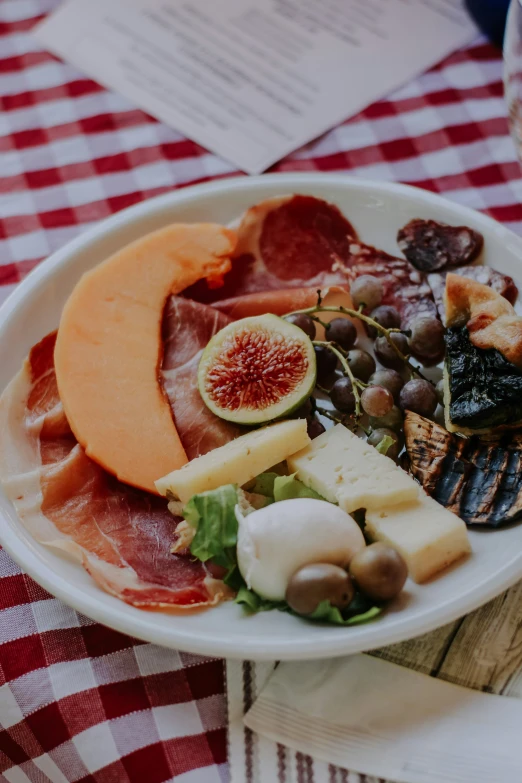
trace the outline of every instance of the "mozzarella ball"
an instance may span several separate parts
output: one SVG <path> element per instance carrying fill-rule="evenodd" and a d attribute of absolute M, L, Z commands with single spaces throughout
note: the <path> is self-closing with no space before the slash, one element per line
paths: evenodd
<path fill-rule="evenodd" d="M 237 550 L 238 566 L 247 586 L 264 598 L 276 601 L 284 599 L 289 580 L 297 570 L 310 563 L 329 563 L 347 567 L 355 554 L 366 546 L 362 532 L 351 516 L 337 506 L 325 501 L 306 498 L 277 502 L 244 516 L 236 506 L 236 514 L 239 524 Z"/>

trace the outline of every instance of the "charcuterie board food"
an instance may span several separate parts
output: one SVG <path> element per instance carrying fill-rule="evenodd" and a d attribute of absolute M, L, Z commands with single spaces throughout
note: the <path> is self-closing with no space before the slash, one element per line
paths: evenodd
<path fill-rule="evenodd" d="M 143 236 L 103 260 L 78 281 L 64 306 L 58 330 L 42 336 L 0 398 L 0 466 L 3 489 L 34 540 L 77 559 L 101 589 L 140 609 L 205 609 L 233 599 L 246 615 L 276 609 L 309 621 L 349 627 L 379 619 L 409 582 L 424 585 L 474 557 L 467 528 L 506 526 L 522 516 L 522 319 L 514 309 L 518 289 L 511 277 L 479 263 L 485 239 L 476 229 L 411 215 L 398 232 L 396 256 L 362 241 L 348 215 L 324 199 L 297 193 L 269 198 L 248 209 L 227 227 L 214 223 L 175 223 Z"/>

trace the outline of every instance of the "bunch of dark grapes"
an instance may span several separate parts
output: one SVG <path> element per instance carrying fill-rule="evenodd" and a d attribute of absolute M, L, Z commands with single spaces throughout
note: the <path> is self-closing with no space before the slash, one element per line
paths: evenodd
<path fill-rule="evenodd" d="M 329 345 L 314 344 L 317 367 L 317 381 L 323 390 L 327 388 L 332 403 L 343 421 L 351 417 L 355 422 L 362 413 L 367 414 L 370 427 L 368 442 L 377 447 L 385 437 L 389 445 L 387 455 L 397 460 L 403 445 L 403 411 L 409 410 L 430 418 L 441 400 L 441 390 L 425 379 L 414 369 L 409 360 L 411 356 L 427 368 L 440 362 L 444 354 L 444 327 L 435 315 L 419 316 L 409 323 L 407 331 L 400 331 L 401 315 L 394 306 L 382 304 L 384 292 L 382 281 L 370 275 L 362 275 L 351 284 L 351 296 L 367 333 L 374 341 L 374 356 L 357 346 L 357 329 L 353 321 L 346 317 L 333 317 L 325 327 L 324 342 L 331 344 L 338 353 L 334 352 Z M 314 341 L 317 333 L 316 320 L 306 313 L 296 313 L 286 317 L 289 321 L 299 327 Z M 310 436 L 315 437 L 325 430 L 317 418 L 314 404 L 305 412 Z M 324 313 L 317 311 L 314 318 L 322 320 Z M 377 368 L 375 357 L 382 367 Z"/>

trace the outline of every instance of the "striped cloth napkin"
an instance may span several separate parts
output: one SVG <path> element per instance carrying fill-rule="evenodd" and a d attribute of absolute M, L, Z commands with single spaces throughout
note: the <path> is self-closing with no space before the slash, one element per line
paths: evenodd
<path fill-rule="evenodd" d="M 371 653 L 328 661 L 275 663 L 267 662 L 227 661 L 230 783 L 392 783 L 518 783 L 522 778 L 522 746 L 517 738 L 522 718 L 522 583 L 463 619 L 418 638 Z"/>

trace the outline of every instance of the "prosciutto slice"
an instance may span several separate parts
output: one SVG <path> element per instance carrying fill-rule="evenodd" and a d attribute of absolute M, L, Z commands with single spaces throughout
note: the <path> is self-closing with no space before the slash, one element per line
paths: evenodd
<path fill-rule="evenodd" d="M 229 316 L 210 307 L 179 297 L 171 296 L 165 309 L 163 329 L 164 352 L 161 375 L 164 389 L 168 396 L 173 413 L 175 423 L 188 459 L 191 460 L 226 443 L 244 432 L 241 428 L 218 418 L 203 404 L 197 386 L 197 370 L 202 350 L 214 334 L 225 326 L 233 319 Z"/>
<path fill-rule="evenodd" d="M 54 332 L 33 348 L 23 368 L 3 394 L 0 404 L 0 468 L 4 490 L 13 502 L 21 520 L 36 540 L 67 552 L 79 560 L 99 585 L 108 592 L 135 606 L 188 608 L 214 604 L 228 595 L 228 589 L 218 578 L 221 571 L 194 560 L 185 549 L 173 555 L 171 548 L 176 539 L 177 520 L 169 513 L 166 500 L 121 483 L 86 456 L 70 430 L 58 394 L 53 359 L 55 336 Z M 165 349 L 162 373 L 166 391 L 173 405 L 176 424 L 186 451 L 194 457 L 235 437 L 238 429 L 213 417 L 196 397 L 196 370 L 200 352 L 213 334 L 231 319 L 209 307 L 173 297 L 168 304 L 164 322 Z"/>
<path fill-rule="evenodd" d="M 396 257 L 360 241 L 354 228 L 337 207 L 315 197 L 299 195 L 290 195 L 267 200 L 249 209 L 242 218 L 238 228 L 238 243 L 231 273 L 226 274 L 224 286 L 218 289 L 210 289 L 203 280 L 186 291 L 186 295 L 200 302 L 213 303 L 265 291 L 306 287 L 321 288 L 333 285 L 345 285 L 362 274 L 370 274 L 380 278 L 385 286 L 383 303 L 395 306 L 402 315 L 402 325 L 405 329 L 416 315 L 437 314 L 431 291 L 424 275 L 405 259 Z"/>

